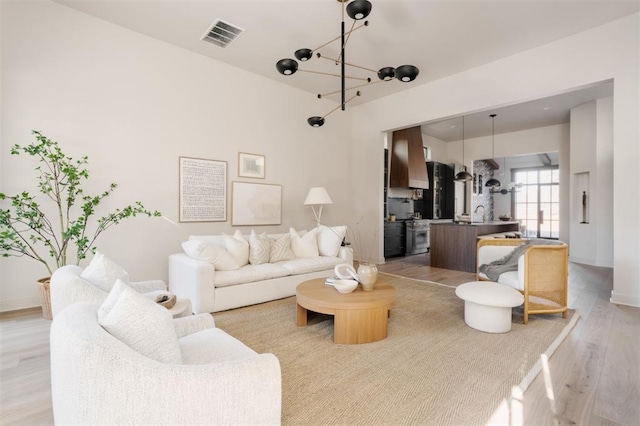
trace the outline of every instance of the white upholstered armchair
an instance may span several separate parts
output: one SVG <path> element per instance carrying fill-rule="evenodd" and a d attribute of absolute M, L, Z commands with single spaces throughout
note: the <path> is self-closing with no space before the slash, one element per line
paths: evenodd
<path fill-rule="evenodd" d="M 67 265 L 56 270 L 52 275 L 50 285 L 52 316 L 54 317 L 65 307 L 73 303 L 80 302 L 87 302 L 101 304 L 106 298 L 109 292 L 102 289 L 82 276 L 84 269 L 78 266 L 72 265 Z M 140 293 L 148 293 L 160 291 L 167 291 L 167 287 L 165 282 L 161 280 L 148 280 L 150 281 L 128 282 L 130 286 Z"/>
<path fill-rule="evenodd" d="M 218 424 L 279 424 L 281 419 L 281 375 L 279 361 L 273 354 L 258 354 L 236 339 L 215 327 L 213 318 L 208 313 L 168 321 L 175 327 L 183 362 L 164 363 L 141 354 L 111 334 L 98 323 L 98 305 L 77 302 L 58 313 L 53 321 L 51 331 L 51 376 L 54 419 L 56 424 L 94 425 L 99 424 L 169 424 L 173 425 Z"/>

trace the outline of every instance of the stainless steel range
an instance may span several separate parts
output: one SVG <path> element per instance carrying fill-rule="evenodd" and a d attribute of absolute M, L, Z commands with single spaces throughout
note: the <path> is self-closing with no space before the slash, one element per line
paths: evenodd
<path fill-rule="evenodd" d="M 410 220 L 406 221 L 406 248 L 405 253 L 408 255 L 428 253 L 430 248 L 430 223 L 433 221 L 429 219 L 417 219 L 415 220 Z"/>

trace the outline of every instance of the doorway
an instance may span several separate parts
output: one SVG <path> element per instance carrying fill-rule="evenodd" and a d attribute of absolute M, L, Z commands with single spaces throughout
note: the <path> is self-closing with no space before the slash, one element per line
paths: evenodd
<path fill-rule="evenodd" d="M 559 239 L 560 221 L 559 170 L 556 166 L 527 169 L 513 170 L 512 175 L 513 181 L 519 189 L 513 193 L 515 220 L 521 220 L 523 236 L 530 238 Z"/>

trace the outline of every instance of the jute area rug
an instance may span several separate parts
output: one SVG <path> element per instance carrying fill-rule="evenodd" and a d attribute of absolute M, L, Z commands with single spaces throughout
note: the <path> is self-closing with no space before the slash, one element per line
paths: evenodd
<path fill-rule="evenodd" d="M 516 311 L 511 332 L 503 334 L 489 334 L 469 328 L 464 322 L 464 303 L 454 295 L 455 287 L 382 274 L 378 277 L 396 287 L 396 297 L 388 324 L 388 338 L 382 341 L 358 345 L 339 345 L 333 343 L 333 317 L 319 314 L 309 316 L 309 324 L 305 327 L 295 326 L 296 308 L 295 297 L 214 314 L 216 325 L 260 353 L 271 352 L 278 356 L 282 371 L 282 421 L 284 425 L 393 424 L 471 425 L 485 423 L 503 400 L 509 397 L 512 387 L 519 384 L 569 322 L 559 316 L 531 316 L 528 326 L 523 325 Z"/>

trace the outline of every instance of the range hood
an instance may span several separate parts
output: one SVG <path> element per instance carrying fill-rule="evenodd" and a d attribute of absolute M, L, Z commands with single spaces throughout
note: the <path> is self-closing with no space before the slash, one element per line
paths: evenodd
<path fill-rule="evenodd" d="M 429 183 L 423 145 L 421 128 L 419 126 L 400 130 L 393 132 L 389 176 L 389 188 L 416 188 L 429 189 Z"/>

